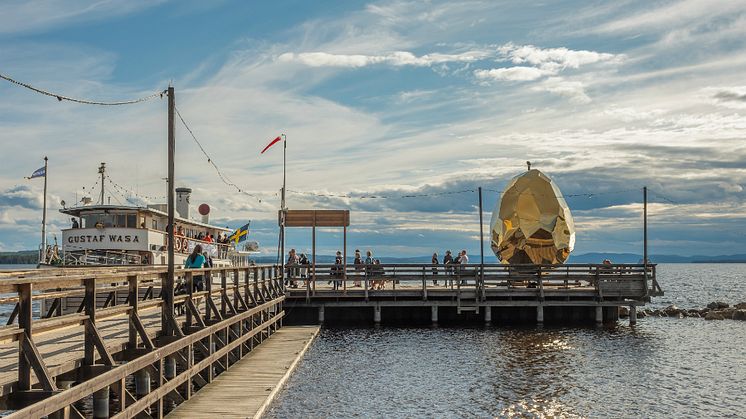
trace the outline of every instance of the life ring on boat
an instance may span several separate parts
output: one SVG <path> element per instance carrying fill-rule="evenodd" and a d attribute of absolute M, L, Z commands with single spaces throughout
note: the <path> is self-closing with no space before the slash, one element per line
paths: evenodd
<path fill-rule="evenodd" d="M 182 241 L 182 245 L 183 251 L 184 253 L 188 253 L 189 242 L 188 242 L 187 238 L 183 238 Z"/>
<path fill-rule="evenodd" d="M 182 248 L 182 243 L 181 239 L 177 238 L 175 238 L 174 241 L 174 248 L 176 252 L 181 252 Z"/>

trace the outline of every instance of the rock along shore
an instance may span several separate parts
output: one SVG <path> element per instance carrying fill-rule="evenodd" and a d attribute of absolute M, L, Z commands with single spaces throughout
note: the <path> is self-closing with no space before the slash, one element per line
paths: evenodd
<path fill-rule="evenodd" d="M 680 308 L 675 305 L 671 305 L 663 309 L 650 309 L 640 310 L 637 314 L 638 318 L 651 317 L 664 317 L 683 318 L 688 317 L 703 318 L 706 320 L 725 320 L 725 319 L 746 321 L 746 302 L 742 302 L 731 306 L 727 303 L 718 301 L 712 302 L 702 309 L 686 309 Z M 626 307 L 620 307 L 619 314 L 621 318 L 625 318 L 629 316 L 629 309 Z"/>

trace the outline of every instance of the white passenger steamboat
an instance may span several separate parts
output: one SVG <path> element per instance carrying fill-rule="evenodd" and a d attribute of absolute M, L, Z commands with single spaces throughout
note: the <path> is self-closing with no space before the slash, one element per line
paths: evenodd
<path fill-rule="evenodd" d="M 60 257 L 65 265 L 162 265 L 168 263 L 167 204 L 140 206 L 90 204 L 61 209 L 60 212 L 71 217 L 71 227 L 62 230 L 62 253 Z M 203 253 L 209 255 L 214 266 L 238 266 L 247 264 L 251 246 L 242 245 L 243 251 L 237 251 L 235 241 L 226 239 L 234 230 L 209 224 L 209 207 L 204 204 L 200 206 L 201 221 L 190 218 L 190 195 L 192 190 L 188 188 L 176 188 L 175 211 L 175 253 L 174 262 L 176 266 L 183 265 L 185 260 L 197 245 L 201 245 Z"/>

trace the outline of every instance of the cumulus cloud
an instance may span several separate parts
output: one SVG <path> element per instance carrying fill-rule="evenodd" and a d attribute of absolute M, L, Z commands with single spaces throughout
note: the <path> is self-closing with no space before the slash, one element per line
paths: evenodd
<path fill-rule="evenodd" d="M 546 71 L 550 71 L 555 73 L 567 68 L 577 69 L 581 66 L 596 63 L 613 61 L 617 62 L 621 61 L 625 56 L 586 50 L 572 50 L 564 47 L 556 48 L 542 48 L 531 45 L 516 45 L 512 43 L 507 43 L 498 48 L 501 59 L 510 61 L 516 64 L 531 64 Z"/>
<path fill-rule="evenodd" d="M 497 48 L 498 55 L 497 61 L 509 62 L 517 66 L 486 69 L 478 69 L 473 72 L 475 78 L 481 82 L 501 81 L 532 82 L 542 80 L 539 84 L 531 89 L 537 91 L 544 91 L 569 98 L 575 103 L 587 103 L 591 101 L 590 97 L 586 94 L 584 84 L 579 81 L 573 81 L 557 76 L 562 72 L 568 69 L 577 70 L 584 66 L 608 63 L 619 64 L 625 59 L 624 55 L 585 50 L 572 50 L 564 47 L 554 48 L 542 48 L 531 45 L 517 45 L 513 43 L 508 43 Z"/>
<path fill-rule="evenodd" d="M 515 66 L 516 67 L 498 68 L 487 70 L 482 69 L 474 71 L 475 77 L 480 80 L 509 81 L 530 81 L 535 80 L 552 73 L 535 67 Z"/>
<path fill-rule="evenodd" d="M 456 54 L 433 53 L 419 56 L 407 51 L 395 51 L 390 53 L 381 55 L 347 54 L 337 54 L 325 52 L 306 52 L 300 53 L 286 52 L 277 57 L 278 62 L 297 62 L 312 67 L 332 67 L 357 68 L 379 64 L 384 64 L 394 66 L 404 66 L 427 67 L 434 65 L 454 62 L 459 63 L 467 63 L 481 60 L 489 56 L 489 51 L 472 51 Z"/>
<path fill-rule="evenodd" d="M 3 191 L 0 195 L 0 207 L 5 207 L 14 206 L 31 209 L 38 209 L 42 208 L 42 196 L 27 186 L 21 185 L 9 188 Z"/>

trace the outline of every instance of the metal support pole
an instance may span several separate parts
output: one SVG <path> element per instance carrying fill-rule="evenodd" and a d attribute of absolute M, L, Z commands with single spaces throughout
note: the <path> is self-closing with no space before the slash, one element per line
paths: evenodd
<path fill-rule="evenodd" d="M 174 315 L 174 286 L 175 282 L 174 253 L 175 228 L 174 224 L 175 212 L 175 198 L 174 194 L 175 172 L 174 153 L 175 155 L 175 132 L 174 119 L 175 101 L 174 88 L 169 85 L 168 92 L 168 192 L 168 266 L 167 275 L 162 282 L 162 296 L 163 302 L 161 320 L 161 330 L 165 336 L 170 336 L 174 333 L 171 326 Z"/>
<path fill-rule="evenodd" d="M 433 305 L 432 307 L 431 305 L 431 320 L 433 324 L 437 324 L 438 322 L 438 307 L 437 305 Z"/>
<path fill-rule="evenodd" d="M 543 323 L 544 321 L 544 314 L 543 307 L 542 305 L 538 305 L 537 308 L 536 317 L 537 323 Z"/>
<path fill-rule="evenodd" d="M 629 325 L 633 325 L 637 323 L 637 309 L 635 305 L 631 305 L 629 308 Z"/>
<path fill-rule="evenodd" d="M 483 208 L 482 189 L 481 185 L 478 189 L 479 201 L 479 212 L 480 234 L 480 284 L 479 288 L 484 286 L 484 245 L 483 222 Z"/>
<path fill-rule="evenodd" d="M 109 386 L 106 386 L 98 390 L 93 393 L 93 419 L 102 419 L 109 418 Z"/>
<path fill-rule="evenodd" d="M 318 309 L 318 318 L 319 324 L 323 324 L 325 320 L 325 306 L 321 305 Z"/>
<path fill-rule="evenodd" d="M 491 323 L 492 315 L 492 307 L 490 306 L 484 306 L 485 313 L 484 314 L 484 319 L 486 324 L 487 324 Z"/>
<path fill-rule="evenodd" d="M 595 307 L 595 320 L 597 324 L 602 324 L 603 322 L 603 306 L 599 306 L 601 305 Z"/>
<path fill-rule="evenodd" d="M 39 263 L 46 263 L 46 218 L 47 208 L 46 201 L 47 195 L 48 163 L 48 159 L 45 155 L 44 160 L 45 173 L 44 176 L 43 207 L 42 232 L 42 241 L 39 258 Z"/>
<path fill-rule="evenodd" d="M 144 369 L 135 373 L 135 392 L 138 399 L 150 393 L 150 372 Z"/>
<path fill-rule="evenodd" d="M 381 323 L 381 307 L 380 305 L 376 305 L 375 307 L 374 305 L 374 323 Z"/>

